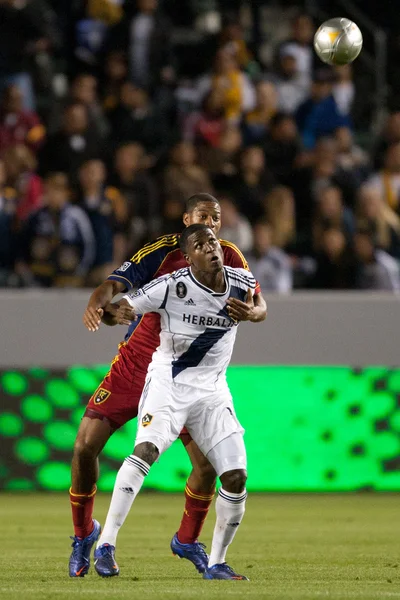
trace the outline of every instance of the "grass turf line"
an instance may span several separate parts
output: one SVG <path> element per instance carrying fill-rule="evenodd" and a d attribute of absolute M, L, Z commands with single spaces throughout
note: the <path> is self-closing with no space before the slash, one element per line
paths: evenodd
<path fill-rule="evenodd" d="M 3 543 L 0 574 L 0 599 L 5 600 L 69 600 L 73 597 L 97 600 L 121 600 L 139 598 L 153 600 L 182 598 L 215 600 L 225 596 L 229 599 L 314 600 L 325 597 L 331 600 L 400 598 L 400 521 L 398 496 L 378 494 L 338 495 L 250 495 L 245 518 L 228 555 L 229 563 L 239 572 L 248 575 L 250 582 L 204 581 L 188 561 L 174 559 L 169 548 L 170 539 L 178 526 L 183 505 L 183 497 L 158 494 L 142 494 L 136 501 L 118 540 L 117 559 L 121 569 L 121 576 L 108 579 L 99 579 L 92 566 L 86 578 L 72 580 L 68 576 L 68 560 L 70 549 L 68 535 L 72 535 L 68 495 L 27 494 L 0 494 L 0 509 Z M 103 524 L 109 500 L 109 495 L 98 495 L 95 515 Z M 210 547 L 215 514 L 212 508 L 201 539 Z"/>

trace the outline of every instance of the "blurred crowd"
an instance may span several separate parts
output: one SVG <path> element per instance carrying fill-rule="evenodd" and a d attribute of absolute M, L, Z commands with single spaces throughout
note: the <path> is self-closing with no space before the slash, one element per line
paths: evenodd
<path fill-rule="evenodd" d="M 220 1 L 219 25 L 213 33 L 198 32 L 195 43 L 182 41 L 177 33 L 190 2 L 149 0 L 0 0 L 0 287 L 76 287 L 97 285 L 141 245 L 158 235 L 181 231 L 185 200 L 196 192 L 212 192 L 221 202 L 223 225 L 219 236 L 239 245 L 264 290 L 287 293 L 296 288 L 400 290 L 400 111 L 390 111 L 379 135 L 365 149 L 356 143 L 352 115 L 358 96 L 351 65 L 330 69 L 318 61 L 311 46 L 316 24 L 302 11 L 292 19 L 288 36 L 273 48 L 268 61 L 262 59 L 254 37 L 241 22 L 240 13 L 229 10 L 241 3 Z"/>

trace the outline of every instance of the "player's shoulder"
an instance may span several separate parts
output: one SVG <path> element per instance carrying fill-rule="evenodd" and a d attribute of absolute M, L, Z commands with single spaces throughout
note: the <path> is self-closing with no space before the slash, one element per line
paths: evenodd
<path fill-rule="evenodd" d="M 179 269 L 171 273 L 171 278 L 174 280 L 184 279 L 188 277 L 189 277 L 189 267 L 185 267 L 180 269 Z"/>
<path fill-rule="evenodd" d="M 238 283 L 251 288 L 255 288 L 257 283 L 252 273 L 247 269 L 238 267 L 234 268 L 235 267 L 224 266 L 225 270 L 228 280 L 237 284 Z"/>
<path fill-rule="evenodd" d="M 226 240 L 221 239 L 219 240 L 224 256 L 224 264 L 233 267 L 242 267 L 248 270 L 248 265 L 246 260 L 244 256 L 240 250 L 235 244 L 231 242 Z"/>
<path fill-rule="evenodd" d="M 168 235 L 161 236 L 152 241 L 147 243 L 131 257 L 130 262 L 138 264 L 142 259 L 151 254 L 157 253 L 162 254 L 173 250 L 179 247 L 179 234 L 166 234 Z"/>

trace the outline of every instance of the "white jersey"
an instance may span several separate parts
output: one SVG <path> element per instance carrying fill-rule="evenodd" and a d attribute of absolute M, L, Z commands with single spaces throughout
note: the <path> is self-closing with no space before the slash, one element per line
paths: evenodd
<path fill-rule="evenodd" d="M 154 354 L 149 369 L 149 374 L 154 369 L 161 370 L 168 381 L 197 388 L 200 394 L 216 391 L 221 385 L 226 385 L 226 372 L 232 353 L 238 324 L 231 319 L 227 311 L 226 301 L 231 297 L 244 301 L 249 287 L 254 295 L 256 281 L 251 273 L 244 269 L 224 266 L 226 288 L 223 293 L 217 293 L 198 282 L 193 275 L 190 268 L 181 269 L 172 274 L 158 278 L 136 292 L 131 292 L 124 296 L 137 314 L 156 312 L 161 316 L 160 344 Z"/>

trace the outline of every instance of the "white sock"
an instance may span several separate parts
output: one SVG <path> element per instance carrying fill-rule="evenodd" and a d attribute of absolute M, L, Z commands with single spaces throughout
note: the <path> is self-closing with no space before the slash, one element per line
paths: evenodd
<path fill-rule="evenodd" d="M 136 456 L 132 455 L 126 458 L 118 472 L 114 487 L 111 501 L 104 528 L 97 544 L 97 548 L 106 543 L 115 546 L 118 533 L 120 528 L 123 524 L 129 512 L 133 502 L 141 488 L 145 477 L 149 473 L 150 466 L 144 461 Z"/>
<path fill-rule="evenodd" d="M 220 488 L 216 502 L 216 511 L 217 517 L 213 535 L 211 551 L 208 566 L 210 567 L 216 564 L 224 563 L 227 550 L 233 539 L 244 515 L 245 509 L 245 503 L 247 495 L 246 491 L 236 494 L 227 492 L 222 488 Z"/>

